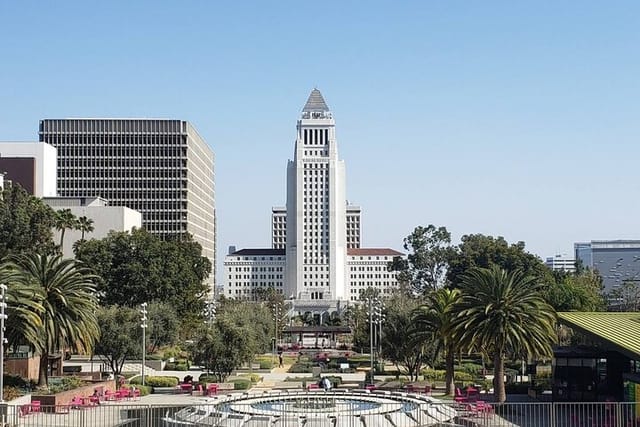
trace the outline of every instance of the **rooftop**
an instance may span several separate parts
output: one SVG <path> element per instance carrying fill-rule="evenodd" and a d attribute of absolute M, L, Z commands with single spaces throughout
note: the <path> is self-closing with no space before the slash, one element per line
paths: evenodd
<path fill-rule="evenodd" d="M 320 91 L 314 88 L 311 93 L 302 111 L 305 112 L 328 112 L 330 111 Z"/>
<path fill-rule="evenodd" d="M 346 253 L 350 256 L 403 256 L 404 254 L 395 250 L 388 248 L 349 248 Z"/>
<path fill-rule="evenodd" d="M 251 248 L 249 249 L 242 249 L 234 252 L 229 255 L 232 256 L 260 256 L 258 255 L 285 256 L 285 249 L 257 248 Z"/>
<path fill-rule="evenodd" d="M 636 312 L 559 312 L 558 317 L 560 322 L 594 339 L 602 342 L 613 349 L 622 353 L 636 360 L 640 360 L 640 313 Z"/>

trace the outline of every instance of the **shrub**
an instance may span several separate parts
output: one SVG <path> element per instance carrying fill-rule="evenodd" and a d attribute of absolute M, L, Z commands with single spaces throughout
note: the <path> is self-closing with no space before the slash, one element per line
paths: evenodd
<path fill-rule="evenodd" d="M 261 360 L 259 363 L 260 369 L 272 369 L 273 365 L 271 361 L 265 360 Z"/>
<path fill-rule="evenodd" d="M 49 393 L 53 394 L 74 389 L 87 384 L 87 382 L 80 379 L 80 378 L 72 376 L 68 376 L 66 377 L 62 377 L 59 383 L 54 384 L 50 384 L 49 389 Z"/>
<path fill-rule="evenodd" d="M 200 375 L 198 381 L 201 383 L 214 383 L 218 382 L 218 378 L 213 375 L 212 375 L 204 373 Z"/>
<path fill-rule="evenodd" d="M 28 380 L 18 375 L 4 375 L 4 387 L 12 387 L 20 389 L 33 390 L 36 386 L 36 382 L 32 380 Z"/>
<path fill-rule="evenodd" d="M 172 363 L 167 363 L 165 366 L 164 370 L 175 371 L 187 371 L 188 369 L 188 364 L 185 360 L 180 362 Z"/>
<path fill-rule="evenodd" d="M 23 395 L 19 389 L 13 386 L 8 386 L 3 388 L 3 393 L 4 398 L 6 401 L 10 401 L 15 399 Z"/>
<path fill-rule="evenodd" d="M 262 380 L 262 378 L 259 374 L 251 373 L 249 374 L 245 374 L 242 376 L 246 376 L 252 383 L 256 383 Z"/>
<path fill-rule="evenodd" d="M 140 390 L 140 396 L 145 396 L 151 394 L 154 388 L 148 385 L 143 386 L 141 385 L 135 385 L 136 389 Z M 145 377 L 145 381 L 146 383 L 146 379 Z"/>
<path fill-rule="evenodd" d="M 145 376 L 145 385 L 152 387 L 173 387 L 177 386 L 179 382 L 178 378 L 174 377 L 156 376 Z M 129 382 L 132 384 L 137 384 L 135 385 L 141 384 L 143 378 L 139 377 L 135 377 Z"/>
<path fill-rule="evenodd" d="M 229 381 L 234 384 L 234 390 L 245 390 L 249 389 L 251 385 L 251 381 L 249 379 L 245 378 L 237 378 Z"/>

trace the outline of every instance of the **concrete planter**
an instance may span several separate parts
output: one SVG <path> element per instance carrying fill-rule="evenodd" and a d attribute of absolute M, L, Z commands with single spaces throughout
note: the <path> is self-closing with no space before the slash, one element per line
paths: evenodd
<path fill-rule="evenodd" d="M 64 405 L 68 405 L 75 396 L 82 397 L 88 397 L 92 395 L 95 389 L 100 388 L 104 391 L 109 390 L 115 390 L 115 380 L 108 380 L 106 381 L 94 382 L 94 383 L 74 389 L 54 394 L 31 394 L 31 401 L 39 401 L 43 412 L 54 412 L 58 408 Z"/>

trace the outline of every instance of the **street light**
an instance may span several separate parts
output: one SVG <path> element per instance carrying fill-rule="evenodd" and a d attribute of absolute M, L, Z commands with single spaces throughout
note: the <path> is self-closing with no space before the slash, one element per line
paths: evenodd
<path fill-rule="evenodd" d="M 0 284 L 0 403 L 4 403 L 4 396 L 3 391 L 4 383 L 3 379 L 4 375 L 4 344 L 6 343 L 5 334 L 5 321 L 8 317 L 5 313 L 7 306 L 5 297 L 5 293 L 7 289 L 7 286 L 3 284 Z"/>
<path fill-rule="evenodd" d="M 140 311 L 142 315 L 141 319 L 142 323 L 141 325 L 142 331 L 142 368 L 141 372 L 142 380 L 142 385 L 145 386 L 145 370 L 146 348 L 146 340 L 147 316 L 147 303 L 145 302 L 141 304 L 142 309 Z"/>
<path fill-rule="evenodd" d="M 278 303 L 274 301 L 273 310 L 274 328 L 273 349 L 273 362 L 275 365 L 276 350 L 278 338 L 278 320 L 280 313 L 280 308 Z"/>
<path fill-rule="evenodd" d="M 374 383 L 374 357 L 378 348 L 381 348 L 381 336 L 383 315 L 382 310 L 382 300 L 377 296 L 370 296 L 365 299 L 368 304 L 368 309 L 370 328 L 370 384 Z M 378 337 L 378 333 L 380 333 L 380 337 Z"/>
<path fill-rule="evenodd" d="M 211 299 L 205 302 L 205 314 L 207 318 L 207 320 L 205 321 L 210 329 L 213 325 L 214 320 L 215 318 L 216 310 L 215 303 L 216 305 L 215 300 Z"/>

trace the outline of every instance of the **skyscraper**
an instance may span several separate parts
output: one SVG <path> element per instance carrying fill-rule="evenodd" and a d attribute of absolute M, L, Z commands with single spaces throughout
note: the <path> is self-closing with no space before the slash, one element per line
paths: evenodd
<path fill-rule="evenodd" d="M 319 90 L 313 89 L 297 122 L 297 133 L 293 160 L 289 161 L 287 169 L 287 190 L 286 287 L 285 292 L 305 300 L 342 299 L 346 298 L 346 260 L 347 250 L 346 227 L 346 193 L 344 161 L 339 159 L 335 134 L 335 121 Z"/>
<path fill-rule="evenodd" d="M 286 207 L 276 206 L 271 210 L 271 248 L 253 248 L 236 250 L 235 246 L 231 247 L 224 263 L 224 295 L 231 298 L 246 299 L 258 299 L 268 287 L 292 300 L 295 312 L 330 312 L 360 300 L 360 295 L 369 287 L 388 297 L 398 285 L 396 273 L 388 271 L 387 266 L 395 257 L 403 257 L 402 253 L 386 248 L 361 248 L 361 207 L 348 204 L 346 197 L 345 164 L 338 156 L 334 118 L 319 90 L 313 89 L 297 121 L 293 160 L 288 161 L 287 176 Z"/>
<path fill-rule="evenodd" d="M 210 286 L 214 285 L 216 249 L 214 171 L 214 153 L 189 122 L 180 120 L 150 119 L 47 119 L 40 122 L 39 139 L 56 147 L 58 154 L 58 195 L 62 197 L 84 197 L 99 196 L 109 201 L 111 206 L 125 206 L 142 213 L 142 226 L 150 232 L 161 237 L 178 236 L 188 232 L 203 247 L 203 255 L 209 258 L 212 263 Z"/>

